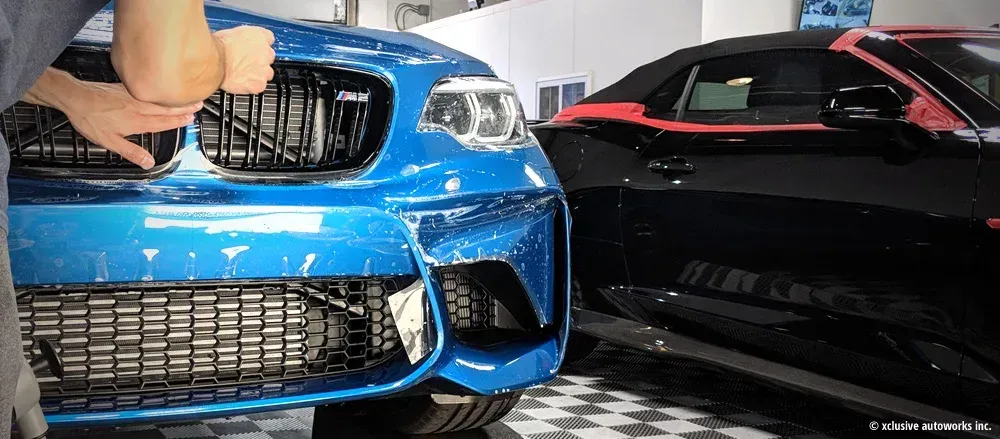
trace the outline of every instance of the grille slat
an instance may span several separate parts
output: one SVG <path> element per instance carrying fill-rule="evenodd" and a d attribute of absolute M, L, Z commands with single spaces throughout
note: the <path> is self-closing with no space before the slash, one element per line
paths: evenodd
<path fill-rule="evenodd" d="M 349 145 L 349 154 L 354 155 L 358 146 L 358 141 L 357 136 L 361 135 L 361 130 L 359 128 L 359 123 L 363 124 L 362 113 L 362 109 L 367 105 L 364 103 L 359 101 L 355 111 L 354 121 L 351 126 L 350 142 L 346 144 Z M 359 89 L 358 91 L 359 95 L 363 92 Z M 365 117 L 367 116 L 367 112 L 365 112 Z"/>
<path fill-rule="evenodd" d="M 299 161 L 299 166 L 305 166 L 312 149 L 311 141 L 312 137 L 309 133 L 314 125 L 309 122 L 313 120 L 314 107 L 316 99 L 314 95 L 316 92 L 314 76 L 310 74 L 305 77 L 306 86 L 305 89 L 306 97 L 305 106 L 305 112 L 301 122 L 300 129 L 301 134 L 299 137 L 299 149 L 302 153 L 300 154 Z"/>
<path fill-rule="evenodd" d="M 83 141 L 84 153 L 83 159 L 84 157 L 84 163 L 89 164 L 90 162 L 90 141 L 84 137 Z M 78 159 L 74 156 L 74 163 L 76 163 Z M 76 135 L 75 130 L 74 131 L 74 136 Z"/>
<path fill-rule="evenodd" d="M 235 124 L 235 120 L 233 120 L 234 123 L 230 127 L 228 135 L 227 150 L 225 162 L 225 166 L 229 166 L 231 163 L 233 151 L 233 140 L 235 136 L 236 129 Z M 232 96 L 228 110 L 228 114 L 232 115 L 236 115 L 236 104 L 239 97 L 237 96 Z"/>
<path fill-rule="evenodd" d="M 49 108 L 45 108 L 45 117 L 48 127 L 45 131 L 49 133 L 49 141 L 50 155 L 55 158 L 56 155 L 56 151 L 54 131 L 52 121 L 52 113 Z"/>
<path fill-rule="evenodd" d="M 334 116 L 336 119 L 336 129 L 328 133 L 328 138 L 327 149 L 330 156 L 330 160 L 336 160 L 337 156 L 337 151 L 339 144 L 339 139 L 345 112 L 345 108 L 347 103 L 346 101 L 336 100 L 334 104 L 339 104 L 339 112 L 334 111 Z M 332 119 L 330 126 L 333 127 Z"/>
<path fill-rule="evenodd" d="M 282 70 L 280 84 L 284 93 L 285 98 L 281 103 L 284 115 L 284 117 L 281 121 L 282 128 L 281 133 L 281 153 L 280 155 L 282 164 L 286 161 L 298 162 L 297 157 L 291 157 L 288 153 L 288 139 L 290 119 L 291 113 L 293 109 L 292 104 L 292 88 L 286 72 Z M 301 155 L 302 150 L 298 151 Z"/>
<path fill-rule="evenodd" d="M 254 145 L 254 151 L 252 163 L 252 167 L 256 168 L 259 158 L 263 132 L 263 126 L 264 104 L 265 100 L 263 94 L 258 95 L 258 100 L 257 104 L 258 106 L 256 124 L 257 136 Z"/>
<path fill-rule="evenodd" d="M 42 122 L 41 113 L 41 107 L 34 105 L 33 110 L 37 134 L 38 152 L 38 160 L 45 160 L 45 137 L 44 135 L 46 131 Z M 52 156 L 55 157 L 54 150 Z"/>
<path fill-rule="evenodd" d="M 44 287 L 19 290 L 18 305 L 24 350 L 36 356 L 40 339 L 52 341 L 65 364 L 65 377 L 61 382 L 46 374 L 38 378 L 44 398 L 94 397 L 107 392 L 123 393 L 148 391 L 152 389 L 187 389 L 202 386 L 235 386 L 295 378 L 315 378 L 368 369 L 392 357 L 402 347 L 386 299 L 413 278 L 356 278 L 291 282 L 252 282 L 236 284 L 178 284 Z"/>
<path fill-rule="evenodd" d="M 253 139 L 254 129 L 252 128 L 245 130 L 246 139 L 247 153 L 244 157 L 242 163 L 242 168 L 247 168 L 250 164 L 250 159 L 252 155 L 252 145 L 254 145 Z M 255 121 L 257 117 L 257 105 L 258 95 L 250 95 L 249 111 L 250 113 L 247 121 Z"/>
<path fill-rule="evenodd" d="M 278 74 L 279 82 L 276 88 L 277 90 L 277 94 L 275 102 L 276 113 L 272 122 L 274 129 L 272 137 L 272 153 L 271 157 L 272 165 L 277 165 L 278 161 L 278 149 L 282 147 L 278 142 L 280 134 L 280 122 L 282 119 L 282 115 L 286 108 L 282 105 L 284 102 L 284 89 L 283 84 L 280 83 L 281 76 Z"/>
<path fill-rule="evenodd" d="M 22 157 L 22 151 L 20 135 L 20 129 L 17 118 L 18 117 L 17 110 L 17 104 L 16 106 L 11 107 L 10 111 L 12 115 L 12 124 L 15 141 L 14 143 L 19 147 L 15 148 L 17 157 Z M 10 138 L 5 136 L 5 140 Z"/>
<path fill-rule="evenodd" d="M 226 137 L 226 127 L 227 121 L 231 120 L 231 115 L 226 113 L 228 99 L 230 95 L 227 93 L 219 91 L 219 95 L 221 96 L 219 108 L 219 135 L 220 139 Z M 222 148 L 218 148 L 215 152 L 215 162 L 221 162 Z"/>

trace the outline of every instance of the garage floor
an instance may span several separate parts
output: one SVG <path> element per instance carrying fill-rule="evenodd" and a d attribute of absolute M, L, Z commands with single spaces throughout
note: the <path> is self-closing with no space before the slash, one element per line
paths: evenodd
<path fill-rule="evenodd" d="M 621 349 L 603 344 L 591 356 L 569 367 L 552 383 L 528 390 L 515 410 L 497 424 L 482 430 L 438 437 L 453 439 L 490 439 L 527 437 L 533 439 L 587 439 L 644 438 L 669 439 L 842 438 L 874 436 L 866 426 L 875 418 L 828 403 L 688 361 L 659 359 L 641 352 Z M 204 421 L 107 429 L 54 431 L 48 436 L 53 439 L 94 437 L 122 439 L 222 437 L 228 439 L 303 439 L 311 437 L 312 410 L 306 409 Z M 398 435 L 365 427 L 360 420 L 354 423 L 346 422 L 344 430 L 327 432 L 325 438 L 392 438 Z"/>

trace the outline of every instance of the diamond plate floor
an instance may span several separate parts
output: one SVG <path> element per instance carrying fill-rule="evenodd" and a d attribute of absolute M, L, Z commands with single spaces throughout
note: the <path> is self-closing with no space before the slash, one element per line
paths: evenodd
<path fill-rule="evenodd" d="M 678 439 L 850 438 L 876 436 L 866 427 L 875 418 L 845 408 L 686 360 L 664 360 L 643 353 L 602 344 L 591 356 L 564 369 L 560 377 L 548 384 L 528 390 L 516 408 L 499 423 L 480 430 L 436 437 L 452 439 L 497 439 L 518 438 L 541 439 L 618 439 L 623 438 Z M 218 437 L 228 439 L 305 439 L 311 437 L 312 409 L 303 409 L 203 421 L 89 430 L 58 430 L 50 433 L 50 439 L 112 438 L 117 439 L 169 439 Z M 374 429 L 358 418 L 355 422 L 345 421 L 343 430 L 326 432 L 321 437 L 361 439 L 397 438 L 398 434 Z"/>

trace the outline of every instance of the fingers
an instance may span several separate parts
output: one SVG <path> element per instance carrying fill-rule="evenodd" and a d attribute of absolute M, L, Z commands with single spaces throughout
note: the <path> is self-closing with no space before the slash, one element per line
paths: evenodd
<path fill-rule="evenodd" d="M 165 116 L 147 116 L 139 119 L 139 126 L 133 127 L 135 132 L 160 132 L 174 129 L 186 126 L 194 122 L 194 114 L 188 114 Z"/>
<path fill-rule="evenodd" d="M 269 30 L 265 28 L 257 28 L 260 29 L 265 41 L 268 45 L 273 45 L 275 41 L 275 37 L 272 31 Z"/>
<path fill-rule="evenodd" d="M 107 149 L 122 156 L 126 160 L 137 165 L 146 170 L 150 169 L 155 165 L 155 161 L 151 155 L 143 148 L 121 137 L 115 136 L 110 136 L 103 142 L 97 142 Z"/>
<path fill-rule="evenodd" d="M 227 92 L 238 95 L 249 95 L 258 94 L 264 92 L 268 84 L 273 78 L 275 73 L 273 68 L 269 65 L 263 65 L 253 71 L 247 71 L 243 72 L 241 77 L 231 79 L 222 85 L 222 89 Z"/>
<path fill-rule="evenodd" d="M 227 30 L 216 32 L 216 36 L 225 48 L 226 75 L 220 88 L 227 92 L 240 95 L 257 94 L 264 91 L 268 82 L 272 80 L 275 74 L 272 65 L 275 61 L 276 55 L 272 46 L 275 41 L 275 35 L 269 30 L 261 27 L 251 26 L 241 26 Z"/>
<path fill-rule="evenodd" d="M 168 107 L 150 103 L 142 102 L 138 102 L 139 106 L 139 114 L 147 116 L 169 116 L 188 115 L 196 113 L 201 110 L 203 106 L 203 102 L 198 102 L 181 107 Z"/>
<path fill-rule="evenodd" d="M 274 49 L 270 47 L 269 47 L 265 54 L 266 58 L 264 59 L 268 62 L 268 66 L 274 63 L 276 57 L 276 53 Z M 273 74 L 273 69 L 272 72 Z"/>

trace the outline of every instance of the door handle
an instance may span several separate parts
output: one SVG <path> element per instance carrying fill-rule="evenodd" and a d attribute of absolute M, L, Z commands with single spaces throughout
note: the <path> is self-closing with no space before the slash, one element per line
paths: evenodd
<path fill-rule="evenodd" d="M 690 163 L 684 158 L 675 156 L 666 159 L 654 160 L 649 163 L 648 166 L 649 171 L 655 173 L 662 174 L 666 176 L 687 175 L 694 174 L 697 170 L 696 166 Z"/>

